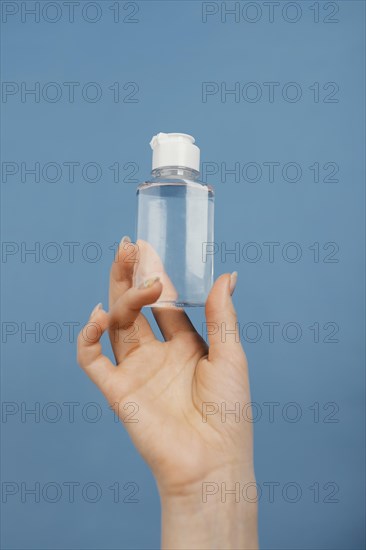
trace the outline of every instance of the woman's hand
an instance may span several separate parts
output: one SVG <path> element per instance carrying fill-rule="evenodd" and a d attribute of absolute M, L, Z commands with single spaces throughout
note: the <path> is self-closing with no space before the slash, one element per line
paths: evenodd
<path fill-rule="evenodd" d="M 146 281 L 142 288 L 132 288 L 132 280 L 135 263 L 130 261 L 132 244 L 126 238 L 121 243 L 111 270 L 110 283 L 110 309 L 108 314 L 98 305 L 78 338 L 78 360 L 81 366 L 102 391 L 110 404 L 119 415 L 137 448 L 151 468 L 156 478 L 163 505 L 163 525 L 175 526 L 163 530 L 163 544 L 173 548 L 205 548 L 215 531 L 216 548 L 221 547 L 217 530 L 226 537 L 223 543 L 225 548 L 239 548 L 244 535 L 246 548 L 256 548 L 256 503 L 244 501 L 241 491 L 238 504 L 236 494 L 223 494 L 240 484 L 240 492 L 245 484 L 254 484 L 252 429 L 248 409 L 250 398 L 247 363 L 240 341 L 236 314 L 231 298 L 236 282 L 236 275 L 222 275 L 215 283 L 206 302 L 206 317 L 209 347 L 196 331 L 183 309 L 154 308 L 153 313 L 165 342 L 156 339 L 148 322 L 141 312 L 143 306 L 154 303 L 163 291 L 160 280 Z M 108 329 L 117 367 L 103 354 L 100 340 L 102 333 Z M 221 525 L 213 510 L 221 504 L 225 518 L 234 503 L 236 513 L 231 512 L 231 519 L 236 518 L 236 527 Z M 138 412 L 131 423 L 125 420 L 131 410 L 128 403 L 137 404 Z M 188 524 L 184 535 L 179 536 L 179 525 L 187 515 Z M 243 407 L 248 417 L 242 418 Z M 201 530 L 197 523 L 204 521 Z"/>

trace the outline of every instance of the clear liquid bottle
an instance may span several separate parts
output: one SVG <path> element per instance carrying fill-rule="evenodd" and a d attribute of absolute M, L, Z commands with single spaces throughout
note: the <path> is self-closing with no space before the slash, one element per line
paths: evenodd
<path fill-rule="evenodd" d="M 192 136 L 180 133 L 160 133 L 152 138 L 150 145 L 153 151 L 152 178 L 139 185 L 137 191 L 138 204 L 137 227 L 138 263 L 136 263 L 134 275 L 134 286 L 142 286 L 145 281 L 154 277 L 159 277 L 163 285 L 162 295 L 153 307 L 175 307 L 200 306 L 204 305 L 213 282 L 214 218 L 214 195 L 212 187 L 199 181 L 200 149 L 194 144 L 195 140 Z"/>

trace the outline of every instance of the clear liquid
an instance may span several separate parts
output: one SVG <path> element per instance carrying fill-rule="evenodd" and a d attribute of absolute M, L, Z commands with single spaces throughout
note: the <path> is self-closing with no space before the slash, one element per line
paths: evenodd
<path fill-rule="evenodd" d="M 136 265 L 134 277 L 134 285 L 139 286 L 147 279 L 158 276 L 163 284 L 163 291 L 158 301 L 153 306 L 168 307 L 203 306 L 213 283 L 213 251 L 214 195 L 211 187 L 192 181 L 170 181 L 165 182 L 147 183 L 140 185 L 137 192 L 138 202 L 137 243 L 139 247 L 139 261 Z"/>

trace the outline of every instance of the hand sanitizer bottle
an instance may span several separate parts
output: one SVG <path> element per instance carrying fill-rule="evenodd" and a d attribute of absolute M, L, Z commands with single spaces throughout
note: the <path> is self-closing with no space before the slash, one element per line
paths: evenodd
<path fill-rule="evenodd" d="M 138 206 L 137 232 L 138 260 L 135 267 L 134 286 L 139 287 L 152 278 L 159 277 L 163 285 L 162 295 L 152 307 L 170 307 L 203 306 L 213 282 L 214 222 L 214 193 L 212 187 L 199 181 L 200 149 L 194 144 L 195 140 L 192 136 L 181 133 L 160 133 L 153 137 L 150 143 L 153 153 L 151 179 L 139 185 L 137 190 Z"/>

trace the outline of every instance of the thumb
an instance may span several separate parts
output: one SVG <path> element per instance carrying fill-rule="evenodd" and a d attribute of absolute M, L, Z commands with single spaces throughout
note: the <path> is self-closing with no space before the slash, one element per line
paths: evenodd
<path fill-rule="evenodd" d="M 243 352 L 240 341 L 240 335 L 239 326 L 235 309 L 231 297 L 236 285 L 237 273 L 230 274 L 225 274 L 220 276 L 216 281 L 211 290 L 206 303 L 206 320 L 207 334 L 209 342 L 209 359 L 213 361 L 220 359 L 224 359 L 228 361 L 237 359 L 238 355 L 243 356 Z"/>

